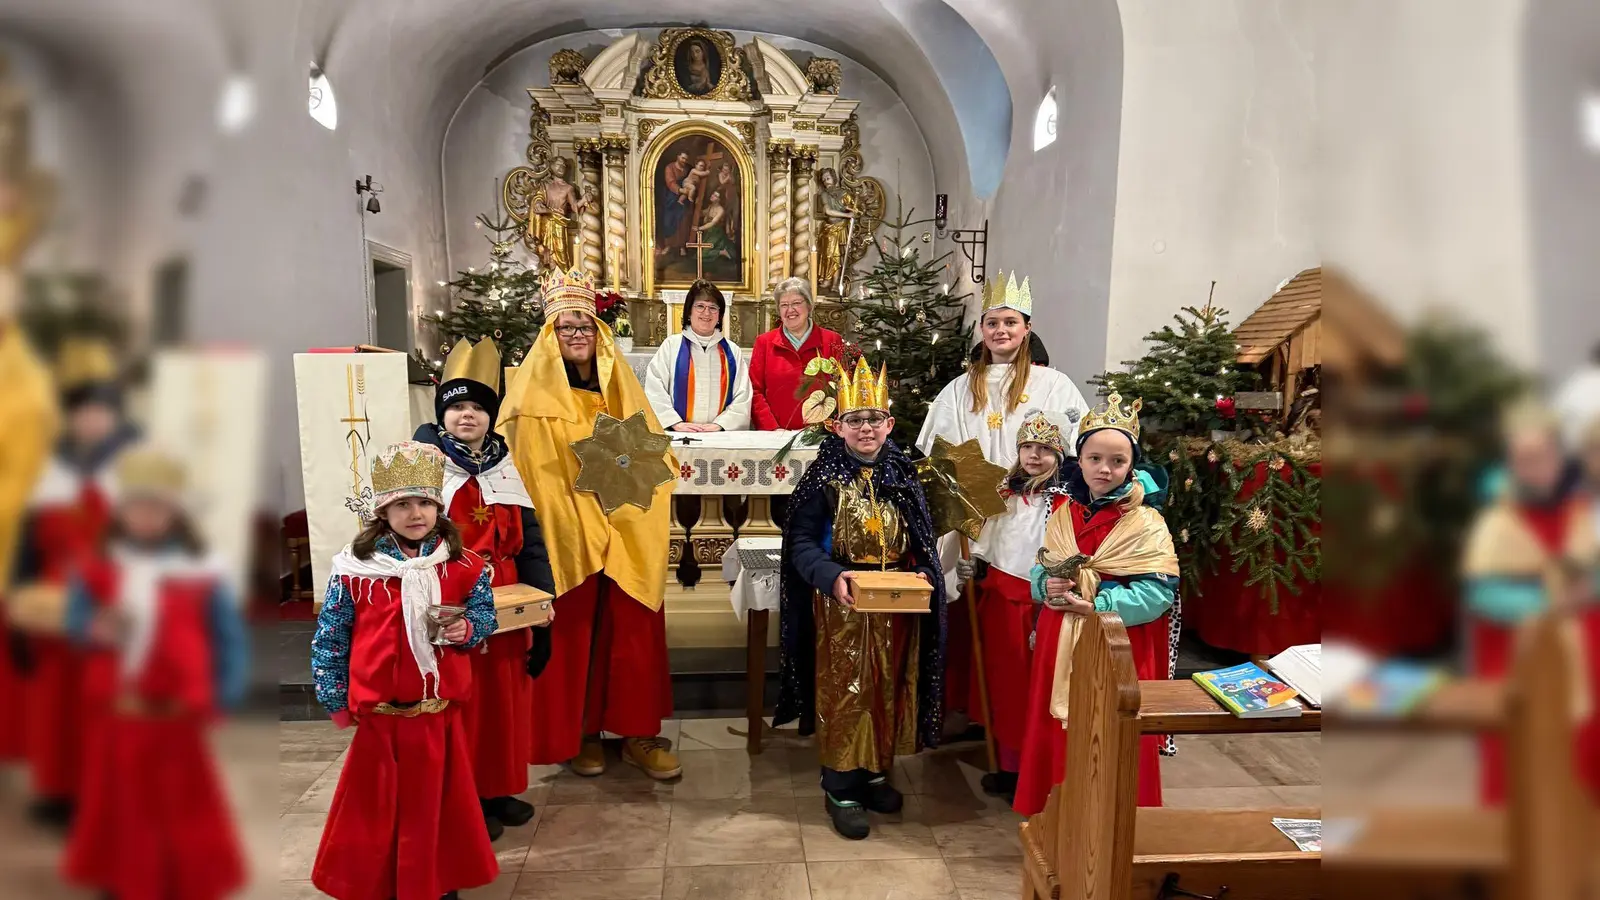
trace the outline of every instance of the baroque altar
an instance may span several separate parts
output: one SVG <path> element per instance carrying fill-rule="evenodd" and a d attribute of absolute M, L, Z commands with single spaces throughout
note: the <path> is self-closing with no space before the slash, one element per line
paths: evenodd
<path fill-rule="evenodd" d="M 771 289 L 784 278 L 799 277 L 811 283 L 819 323 L 845 332 L 844 310 L 826 300 L 850 289 L 850 273 L 872 242 L 885 207 L 885 188 L 865 174 L 856 101 L 842 97 L 839 60 L 814 57 L 802 68 L 784 51 L 758 36 L 740 46 L 730 32 L 691 27 L 665 29 L 652 41 L 636 33 L 619 38 L 590 61 L 575 49 L 560 49 L 549 59 L 550 86 L 528 88 L 531 104 L 526 164 L 507 173 L 500 192 L 508 212 L 523 226 L 522 239 L 544 266 L 581 267 L 599 283 L 627 297 L 639 344 L 653 346 L 678 329 L 678 304 L 698 276 L 714 282 L 730 298 L 727 335 L 744 348 L 776 322 Z"/>

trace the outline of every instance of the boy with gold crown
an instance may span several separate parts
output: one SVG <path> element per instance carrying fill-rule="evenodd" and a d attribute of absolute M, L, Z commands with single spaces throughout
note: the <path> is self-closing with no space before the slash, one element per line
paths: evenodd
<path fill-rule="evenodd" d="M 312 644 L 313 678 L 318 699 L 339 728 L 357 726 L 332 802 L 312 872 L 313 886 L 338 900 L 433 900 L 490 883 L 500 872 L 484 828 L 461 711 L 474 695 L 472 655 L 497 629 L 490 569 L 483 558 L 464 546 L 461 533 L 443 513 L 444 455 L 437 447 L 410 441 L 390 445 L 371 461 L 374 516 L 335 560 Z"/>
<path fill-rule="evenodd" d="M 881 369 L 876 379 L 863 358 L 852 375 L 842 364 L 834 435 L 825 439 L 794 492 L 785 529 L 781 561 L 780 692 L 774 726 L 800 719 L 801 734 L 817 734 L 826 809 L 837 833 L 851 840 L 870 835 L 869 811 L 887 815 L 900 811 L 903 796 L 886 779 L 896 757 L 937 745 L 941 736 L 945 630 L 945 599 L 929 509 L 912 460 L 889 438 L 895 423 L 889 412 L 887 372 Z M 917 573 L 933 587 L 928 614 L 863 613 L 854 609 L 857 573 L 886 566 Z"/>
<path fill-rule="evenodd" d="M 124 417 L 116 363 L 109 344 L 94 338 L 68 337 L 58 352 L 57 381 L 66 423 L 62 439 L 33 492 L 13 575 L 14 585 L 62 585 L 73 570 L 97 552 L 110 519 L 116 493 L 115 462 L 121 451 L 138 436 Z M 80 785 L 83 751 L 94 716 L 84 708 L 81 681 L 83 654 L 61 634 L 38 633 L 14 637 L 11 650 L 21 676 L 22 724 L 35 799 L 32 812 L 39 821 L 59 827 L 70 822 Z"/>
<path fill-rule="evenodd" d="M 436 395 L 436 424 L 422 424 L 413 439 L 439 447 L 445 455 L 443 507 L 462 534 L 464 545 L 489 562 L 493 587 L 523 583 L 548 592 L 554 590 L 549 560 L 531 497 L 494 424 L 500 405 L 498 388 L 502 374 L 500 353 L 487 337 L 473 346 L 463 337 L 448 356 Z M 491 840 L 498 839 L 504 827 L 525 825 L 534 815 L 533 806 L 515 797 L 528 789 L 528 744 L 533 718 L 532 677 L 538 675 L 549 653 L 550 636 L 546 627 L 497 632 L 472 656 L 474 691 L 470 702 L 463 704 L 463 719 L 485 821 Z"/>
<path fill-rule="evenodd" d="M 1158 509 L 1165 497 L 1165 474 L 1160 468 L 1140 465 L 1138 398 L 1125 407 L 1119 394 L 1114 393 L 1081 420 L 1076 441 L 1077 457 L 1065 466 L 1065 494 L 1052 497 L 1052 512 L 1045 529 L 1042 563 L 1033 565 L 1030 575 L 1034 600 L 1043 604 L 1033 632 L 1034 652 L 1019 776 L 1013 808 L 1026 816 L 1041 812 L 1051 787 L 1062 782 L 1066 752 L 1067 702 L 1072 653 L 1084 615 L 1116 612 L 1125 624 L 1137 674 L 1142 681 L 1169 678 L 1169 612 L 1174 605 L 1179 571 L 1172 538 Z M 1158 734 L 1141 737 L 1138 759 L 1138 805 L 1161 806 Z"/>
<path fill-rule="evenodd" d="M 658 735 L 672 708 L 663 605 L 668 553 L 669 501 L 675 479 L 657 487 L 648 510 L 625 504 L 607 515 L 595 493 L 574 491 L 580 464 L 570 445 L 592 436 L 599 413 L 623 420 L 642 412 L 652 431 L 662 432 L 637 376 L 616 350 L 610 328 L 597 317 L 593 281 L 579 269 L 545 276 L 545 323 L 528 355 L 512 377 L 498 423 L 533 500 L 548 547 L 558 614 L 550 627 L 552 649 L 548 665 L 533 686 L 532 764 L 569 763 L 575 774 L 593 777 L 605 772 L 606 757 L 599 739 L 603 731 L 622 736 L 621 759 L 661 781 L 682 774 L 678 758 Z"/>

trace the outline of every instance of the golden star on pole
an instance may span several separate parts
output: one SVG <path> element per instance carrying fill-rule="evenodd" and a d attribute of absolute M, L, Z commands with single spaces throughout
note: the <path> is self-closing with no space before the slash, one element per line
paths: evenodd
<path fill-rule="evenodd" d="M 939 436 L 930 456 L 918 461 L 917 468 L 929 504 L 937 534 L 959 531 L 970 539 L 977 540 L 986 518 L 1003 513 L 1006 507 L 998 492 L 1007 474 L 1006 469 L 987 461 L 976 438 L 956 445 Z"/>
<path fill-rule="evenodd" d="M 570 445 L 579 460 L 580 472 L 573 489 L 595 494 L 607 516 L 627 503 L 649 510 L 657 488 L 675 477 L 665 460 L 670 438 L 651 430 L 644 413 L 640 410 L 624 421 L 602 413 L 598 415 L 593 434 Z"/>

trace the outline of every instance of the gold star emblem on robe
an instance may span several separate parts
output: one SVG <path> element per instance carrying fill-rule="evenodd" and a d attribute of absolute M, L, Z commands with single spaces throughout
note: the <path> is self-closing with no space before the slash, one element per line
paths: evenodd
<path fill-rule="evenodd" d="M 474 523 L 481 525 L 490 521 L 492 515 L 487 506 L 482 505 L 478 505 L 471 511 L 471 517 Z"/>
<path fill-rule="evenodd" d="M 595 494 L 606 516 L 627 503 L 649 511 L 657 487 L 674 479 L 676 475 L 664 460 L 670 444 L 668 437 L 651 429 L 643 411 L 638 411 L 624 421 L 602 413 L 598 414 L 592 435 L 569 445 L 579 460 L 580 472 L 574 484 L 574 490 Z"/>
<path fill-rule="evenodd" d="M 999 430 L 1003 426 L 1004 418 L 1002 414 L 997 412 L 990 412 L 987 416 L 987 427 L 991 430 Z"/>
<path fill-rule="evenodd" d="M 874 514 L 863 521 L 863 526 L 868 534 L 875 536 L 881 535 L 883 528 L 883 520 L 879 515 Z"/>
<path fill-rule="evenodd" d="M 917 462 L 918 473 L 933 516 L 936 535 L 959 531 L 973 541 L 977 539 L 987 518 L 1003 513 L 1006 507 L 998 492 L 1006 475 L 1006 469 L 987 461 L 976 438 L 956 446 L 939 436 L 930 456 Z"/>

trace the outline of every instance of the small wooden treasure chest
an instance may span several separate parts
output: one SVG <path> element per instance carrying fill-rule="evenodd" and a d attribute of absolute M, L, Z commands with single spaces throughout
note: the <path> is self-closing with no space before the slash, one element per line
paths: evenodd
<path fill-rule="evenodd" d="M 860 571 L 854 580 L 855 610 L 863 612 L 894 613 L 926 613 L 930 611 L 932 586 L 917 574 L 900 571 Z"/>
<path fill-rule="evenodd" d="M 547 625 L 553 616 L 554 596 L 529 585 L 518 583 L 493 588 L 498 626 L 497 632 Z"/>
<path fill-rule="evenodd" d="M 67 593 L 65 585 L 40 582 L 31 582 L 19 586 L 10 592 L 7 613 L 10 623 L 21 631 L 44 634 L 62 634 L 66 631 Z"/>

